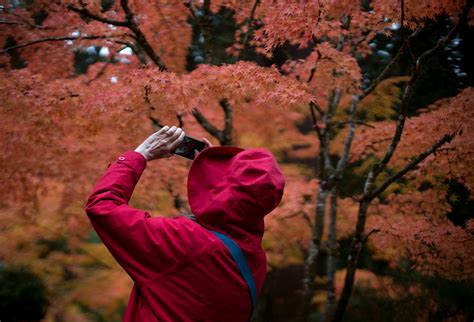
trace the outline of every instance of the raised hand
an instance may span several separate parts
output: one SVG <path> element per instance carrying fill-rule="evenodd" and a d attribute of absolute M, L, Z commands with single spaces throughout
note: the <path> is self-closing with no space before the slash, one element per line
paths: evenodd
<path fill-rule="evenodd" d="M 151 135 L 141 144 L 134 151 L 143 155 L 147 161 L 163 158 L 167 158 L 173 155 L 171 152 L 181 143 L 185 135 L 185 133 L 182 129 L 175 126 L 170 127 L 168 126 L 164 126 L 159 130 Z"/>

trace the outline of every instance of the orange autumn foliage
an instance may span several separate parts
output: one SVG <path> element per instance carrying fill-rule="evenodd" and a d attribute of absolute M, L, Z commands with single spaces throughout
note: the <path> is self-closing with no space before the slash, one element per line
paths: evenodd
<path fill-rule="evenodd" d="M 57 314 L 68 321 L 91 321 L 80 309 L 81 305 L 105 312 L 110 319 L 127 298 L 130 282 L 102 245 L 96 244 L 91 235 L 91 228 L 83 212 L 83 203 L 92 185 L 110 162 L 122 151 L 132 149 L 154 129 L 150 116 L 165 124 L 179 125 L 175 114 L 180 113 L 186 133 L 197 138 L 209 135 L 190 113 L 196 107 L 214 124 L 221 127 L 225 119 L 218 102 L 225 97 L 234 110 L 233 143 L 246 147 L 261 146 L 269 148 L 280 160 L 287 179 L 287 186 L 282 203 L 268 219 L 265 246 L 272 267 L 303 262 L 314 219 L 316 195 L 320 188 L 314 169 L 321 145 L 313 131 L 305 132 L 296 127 L 311 117 L 307 104 L 315 100 L 325 112 L 331 92 L 339 87 L 343 93 L 335 121 L 347 121 L 346 107 L 350 105 L 351 95 L 361 94 L 361 70 L 354 54 L 370 55 L 369 43 L 378 32 L 390 32 L 385 28 L 400 21 L 400 1 L 372 1 L 372 10 L 363 10 L 354 0 L 296 2 L 261 0 L 256 8 L 253 21 L 248 21 L 254 1 L 211 1 L 210 11 L 217 12 L 222 5 L 233 8 L 238 25 L 233 45 L 226 49 L 237 57 L 244 48 L 242 42 L 251 28 L 255 30 L 248 43 L 259 53 L 272 58 L 273 50 L 285 44 L 311 49 L 307 58 L 287 60 L 282 66 L 263 67 L 249 61 L 217 66 L 201 64 L 193 71 L 186 71 L 186 57 L 192 36 L 191 11 L 182 1 L 128 1 L 135 20 L 152 50 L 159 54 L 167 69 L 159 68 L 137 43 L 137 36 L 130 28 L 88 18 L 71 9 L 77 8 L 110 22 L 124 22 L 127 16 L 117 0 L 109 10 L 103 10 L 99 1 L 37 1 L 0 11 L 0 19 L 13 23 L 2 25 L 0 39 L 3 48 L 10 36 L 19 45 L 45 38 L 68 38 L 21 47 L 15 50 L 27 63 L 26 68 L 12 70 L 10 54 L 0 53 L 0 139 L 2 143 L 0 190 L 3 198 L 0 202 L 0 260 L 10 263 L 27 263 L 46 280 L 54 301 L 47 319 Z M 473 221 L 468 221 L 465 228 L 454 226 L 445 216 L 450 209 L 443 180 L 454 179 L 466 186 L 473 197 L 473 161 L 472 88 L 468 88 L 455 97 L 439 101 L 427 107 L 425 112 L 407 120 L 399 148 L 389 164 L 389 169 L 398 170 L 445 133 L 463 130 L 444 150 L 428 158 L 400 184 L 385 192 L 383 203 L 375 203 L 369 210 L 368 229 L 379 229 L 370 244 L 377 254 L 395 265 L 401 258 L 410 258 L 413 268 L 425 274 L 455 279 L 473 278 L 474 257 L 472 241 Z M 362 125 L 357 128 L 349 162 L 365 161 L 354 175 L 363 175 L 366 167 L 382 154 L 396 126 L 389 120 L 401 94 L 393 85 L 406 78 L 387 80 L 361 102 L 360 110 L 366 110 L 373 129 Z M 150 165 L 137 187 L 132 203 L 157 215 L 176 215 L 187 211 L 186 176 L 190 162 L 178 157 Z M 427 19 L 445 14 L 454 18 L 465 1 L 407 1 L 405 5 L 405 25 L 410 28 L 419 27 Z M 120 59 L 117 63 L 100 62 L 90 66 L 86 74 L 74 75 L 73 56 L 91 46 L 108 47 L 108 58 L 114 55 Z M 338 239 L 347 238 L 353 233 L 357 214 L 357 202 L 350 198 L 338 198 Z M 330 147 L 331 155 L 341 154 L 347 129 L 338 131 Z M 67 251 L 53 250 L 39 240 L 56 240 L 67 239 Z M 48 14 L 41 24 L 36 24 L 33 14 L 43 11 Z M 425 191 L 417 191 L 423 181 L 429 181 L 433 187 Z M 134 55 L 122 54 L 125 47 L 133 48 Z M 191 8 L 197 9 L 202 3 L 190 0 Z M 92 295 L 99 286 L 103 296 Z M 351 16 L 349 29 L 343 18 Z"/>

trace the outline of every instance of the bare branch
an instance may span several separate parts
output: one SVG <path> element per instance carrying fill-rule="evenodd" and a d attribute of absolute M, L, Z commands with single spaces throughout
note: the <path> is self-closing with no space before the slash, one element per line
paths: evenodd
<path fill-rule="evenodd" d="M 415 168 L 416 166 L 430 155 L 436 152 L 438 149 L 440 147 L 446 143 L 449 143 L 454 138 L 455 134 L 447 134 L 445 135 L 429 148 L 415 158 L 402 169 L 388 178 L 377 188 L 371 193 L 371 198 L 374 198 L 378 196 L 391 184 L 402 177 L 404 175 Z"/>
<path fill-rule="evenodd" d="M 59 37 L 61 36 L 55 37 L 49 37 L 41 38 L 34 40 L 26 42 L 21 43 L 17 45 L 11 46 L 0 50 L 0 54 L 3 54 L 16 49 L 22 48 L 36 44 L 44 42 L 51 42 L 58 41 L 75 40 L 106 39 L 110 37 L 111 36 L 103 35 L 93 35 L 89 36 L 83 36 L 79 37 L 67 36 Z"/>

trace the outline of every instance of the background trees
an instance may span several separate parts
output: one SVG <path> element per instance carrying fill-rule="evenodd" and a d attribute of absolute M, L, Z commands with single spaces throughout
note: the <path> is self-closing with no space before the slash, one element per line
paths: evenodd
<path fill-rule="evenodd" d="M 340 320 L 348 309 L 348 320 L 380 315 L 378 308 L 412 307 L 415 316 L 397 315 L 397 320 L 472 318 L 472 309 L 457 297 L 461 294 L 472 295 L 473 240 L 472 201 L 472 72 L 467 41 L 472 32 L 472 1 L 318 1 L 298 3 L 263 1 L 71 1 L 67 2 L 33 1 L 7 1 L 0 10 L 2 121 L 1 191 L 2 265 L 25 264 L 45 281 L 51 302 L 46 320 L 120 320 L 130 283 L 97 239 L 83 215 L 82 204 L 93 182 L 117 153 L 132 148 L 159 123 L 180 125 L 194 137 L 208 136 L 220 145 L 264 146 L 272 150 L 282 163 L 288 183 L 282 204 L 268 219 L 264 245 L 269 255 L 270 273 L 254 319 L 281 321 L 301 319 Z M 173 215 L 188 211 L 185 186 L 188 161 L 176 158 L 149 167 L 138 188 L 133 203 L 158 215 Z M 350 306 L 351 294 L 358 305 Z"/>

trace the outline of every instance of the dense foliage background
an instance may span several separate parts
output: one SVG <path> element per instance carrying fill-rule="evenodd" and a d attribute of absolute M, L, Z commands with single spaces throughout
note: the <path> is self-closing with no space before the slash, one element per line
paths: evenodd
<path fill-rule="evenodd" d="M 121 321 L 132 283 L 104 247 L 87 220 L 83 208 L 87 195 L 108 164 L 122 151 L 133 149 L 160 124 L 179 125 L 192 137 L 209 137 L 214 144 L 269 148 L 277 157 L 288 181 L 281 205 L 267 218 L 264 244 L 268 257 L 268 275 L 253 321 L 472 321 L 474 317 L 474 123 L 472 0 L 361 0 L 322 0 L 310 2 L 206 0 L 202 1 L 72 0 L 57 2 L 42 0 L 0 1 L 0 141 L 3 148 L 0 157 L 0 321 Z M 190 162 L 177 157 L 150 163 L 137 188 L 131 203 L 158 216 L 172 216 L 189 212 L 185 181 Z"/>

